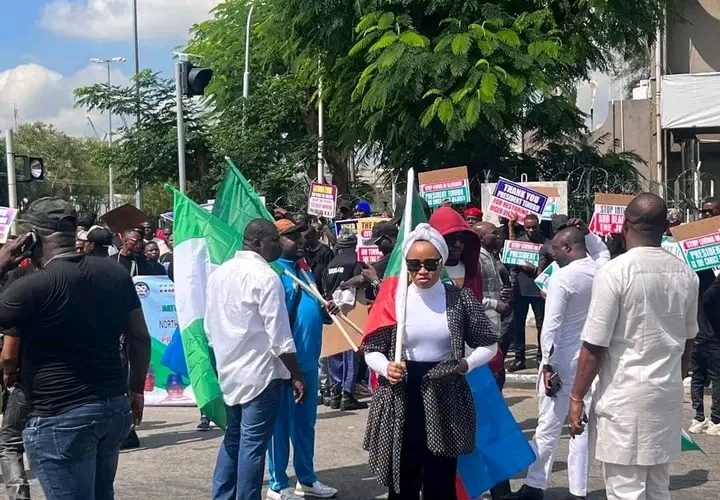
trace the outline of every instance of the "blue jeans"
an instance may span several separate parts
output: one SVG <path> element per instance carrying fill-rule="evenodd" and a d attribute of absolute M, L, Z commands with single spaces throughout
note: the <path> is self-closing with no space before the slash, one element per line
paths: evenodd
<path fill-rule="evenodd" d="M 287 473 L 291 441 L 293 449 L 293 465 L 296 476 L 301 484 L 311 486 L 316 480 L 314 465 L 315 427 L 317 416 L 317 402 L 313 395 L 317 393 L 318 370 L 310 370 L 301 372 L 305 383 L 305 401 L 300 404 L 295 404 L 292 387 L 285 388 L 279 414 L 274 429 L 268 453 L 269 488 L 278 492 L 289 487 L 289 479 Z"/>
<path fill-rule="evenodd" d="M 113 487 L 121 444 L 127 436 L 132 422 L 132 416 L 127 396 L 123 395 L 83 405 L 52 417 L 31 417 L 22 435 L 31 470 L 35 473 L 48 500 L 111 500 L 115 497 Z"/>
<path fill-rule="evenodd" d="M 287 386 L 287 381 L 275 378 L 259 396 L 245 404 L 227 407 L 228 423 L 223 442 L 218 453 L 212 488 L 212 499 L 217 500 L 260 500 L 265 466 L 265 456 L 285 390 Z"/>
<path fill-rule="evenodd" d="M 345 352 L 336 354 L 328 357 L 328 369 L 331 381 L 333 387 L 349 393 L 353 394 L 356 380 L 357 366 L 357 361 L 356 354 L 351 350 Z"/>

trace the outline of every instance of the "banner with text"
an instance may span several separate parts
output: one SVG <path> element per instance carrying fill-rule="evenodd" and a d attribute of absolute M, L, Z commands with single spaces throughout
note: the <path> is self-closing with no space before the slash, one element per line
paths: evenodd
<path fill-rule="evenodd" d="M 431 208 L 436 208 L 442 205 L 443 202 L 447 200 L 456 205 L 465 205 L 471 201 L 467 166 L 463 166 L 418 173 L 419 192 Z"/>
<path fill-rule="evenodd" d="M 518 182 L 522 186 L 531 189 L 548 197 L 541 218 L 544 220 L 550 221 L 553 214 L 568 214 L 569 210 L 568 204 L 567 181 L 530 181 L 528 182 Z M 495 191 L 496 183 L 483 183 L 481 186 L 481 207 L 484 213 L 484 220 L 492 223 L 496 225 L 499 223 L 497 214 L 491 212 L 489 207 Z"/>
<path fill-rule="evenodd" d="M 671 237 L 667 236 L 663 236 L 661 244 L 662 248 L 682 261 L 686 263 L 685 255 L 683 253 L 681 244 L 675 239 Z"/>
<path fill-rule="evenodd" d="M 337 190 L 336 185 L 322 184 L 311 182 L 308 204 L 308 213 L 320 217 L 335 218 L 336 214 Z"/>
<path fill-rule="evenodd" d="M 529 242 L 513 240 L 506 240 L 503 249 L 502 258 L 502 262 L 507 265 L 517 265 L 522 266 L 528 263 L 538 267 L 539 262 L 539 253 L 542 245 Z"/>
<path fill-rule="evenodd" d="M 145 384 L 145 403 L 149 406 L 192 406 L 196 404 L 192 389 L 183 376 L 171 370 L 162 364 L 161 360 L 178 326 L 175 304 L 174 284 L 167 276 L 137 276 L 133 279 L 151 337 L 151 361 Z"/>
<path fill-rule="evenodd" d="M 552 262 L 552 264 L 546 267 L 543 271 L 534 281 L 537 286 L 541 291 L 541 292 L 545 292 L 548 285 L 551 277 L 555 271 L 559 269 L 557 262 Z"/>
<path fill-rule="evenodd" d="M 501 177 L 495 186 L 488 208 L 489 211 L 501 217 L 511 217 L 515 214 L 518 220 L 523 220 L 527 215 L 531 213 L 542 216 L 549 197 L 544 194 L 522 185 Z"/>
<path fill-rule="evenodd" d="M 15 209 L 6 207 L 0 207 L 0 244 L 5 244 L 11 231 L 11 227 L 14 220 L 19 210 Z"/>

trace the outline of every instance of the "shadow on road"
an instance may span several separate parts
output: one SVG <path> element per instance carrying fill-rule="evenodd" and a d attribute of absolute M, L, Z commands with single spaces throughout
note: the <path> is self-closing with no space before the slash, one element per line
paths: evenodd
<path fill-rule="evenodd" d="M 189 443 L 200 443 L 204 441 L 215 440 L 221 433 L 219 429 L 214 429 L 206 432 L 199 432 L 194 430 L 186 431 L 177 431 L 140 436 L 140 447 L 136 449 L 122 451 L 121 453 L 132 453 L 147 450 L 181 445 Z"/>
<path fill-rule="evenodd" d="M 709 480 L 708 476 L 709 474 L 708 470 L 694 469 L 682 475 L 672 475 L 670 479 L 670 490 L 674 491 L 691 488 L 702 485 L 708 482 Z"/>
<path fill-rule="evenodd" d="M 171 422 L 158 420 L 156 421 L 143 421 L 140 425 L 139 429 L 144 430 L 149 430 L 164 429 L 176 427 L 180 427 L 185 426 L 193 422 Z"/>
<path fill-rule="evenodd" d="M 324 483 L 335 486 L 339 488 L 338 498 L 345 500 L 363 500 L 372 499 L 387 493 L 387 489 L 379 485 L 377 481 L 369 471 L 367 465 L 363 464 L 354 466 L 331 469 L 326 469 L 318 472 L 318 478 Z"/>
<path fill-rule="evenodd" d="M 524 401 L 531 398 L 531 396 L 509 396 L 504 398 L 508 407 L 511 407 Z"/>

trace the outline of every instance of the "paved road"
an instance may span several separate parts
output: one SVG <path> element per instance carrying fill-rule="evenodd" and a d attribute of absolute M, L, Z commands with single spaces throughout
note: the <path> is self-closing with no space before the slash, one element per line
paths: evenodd
<path fill-rule="evenodd" d="M 122 453 L 116 483 L 116 490 L 118 499 L 209 499 L 210 483 L 217 449 L 222 438 L 219 431 L 200 433 L 195 431 L 198 414 L 193 408 L 147 408 L 145 421 L 139 431 L 143 448 Z M 316 464 L 320 480 L 341 489 L 339 498 L 350 500 L 382 498 L 385 492 L 368 473 L 366 466 L 366 455 L 361 446 L 367 411 L 343 413 L 322 408 L 319 415 Z M 705 456 L 698 452 L 683 453 L 680 459 L 672 466 L 673 500 L 717 500 L 720 489 L 720 437 L 699 436 L 698 441 L 709 455 Z M 536 424 L 536 402 L 532 390 L 510 389 L 505 391 L 507 400 L 517 420 L 530 439 Z M 568 437 L 564 436 L 546 499 L 551 500 L 564 499 L 567 492 L 566 462 Z M 605 499 L 598 463 L 592 466 L 590 481 L 591 490 L 588 499 Z M 34 498 L 43 498 L 36 480 L 32 480 Z M 516 489 L 522 484 L 522 479 L 512 481 Z M 687 409 L 689 419 L 690 411 L 688 402 Z"/>

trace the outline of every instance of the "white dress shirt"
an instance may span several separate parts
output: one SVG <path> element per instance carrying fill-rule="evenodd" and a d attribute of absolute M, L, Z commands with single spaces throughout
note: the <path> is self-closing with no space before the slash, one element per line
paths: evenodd
<path fill-rule="evenodd" d="M 608 348 L 600 368 L 598 385 L 593 396 L 596 400 L 593 419 L 597 434 L 596 457 L 600 461 L 622 465 L 653 466 L 669 462 L 680 450 L 683 416 L 683 388 L 681 374 L 681 358 L 687 341 L 697 335 L 698 277 L 688 266 L 659 247 L 638 247 L 630 250 L 606 264 L 598 272 L 593 285 L 592 298 L 582 337 L 582 341 Z"/>
<path fill-rule="evenodd" d="M 596 262 L 599 268 L 611 260 L 611 255 L 604 241 L 597 235 L 591 232 L 585 236 L 585 243 L 588 255 Z"/>
<path fill-rule="evenodd" d="M 204 325 L 210 343 L 214 351 L 219 380 L 225 403 L 231 406 L 247 403 L 263 392 L 273 379 L 288 379 L 291 375 L 279 358 L 282 354 L 295 352 L 285 300 L 284 291 L 280 278 L 262 257 L 254 252 L 242 251 L 214 271 L 208 279 Z"/>
<path fill-rule="evenodd" d="M 585 257 L 560 268 L 554 272 L 546 290 L 547 294 L 541 339 L 542 363 L 551 365 L 558 374 L 564 386 L 570 388 L 574 380 L 581 343 L 581 336 L 591 300 L 593 281 L 599 265 L 590 257 Z"/>

